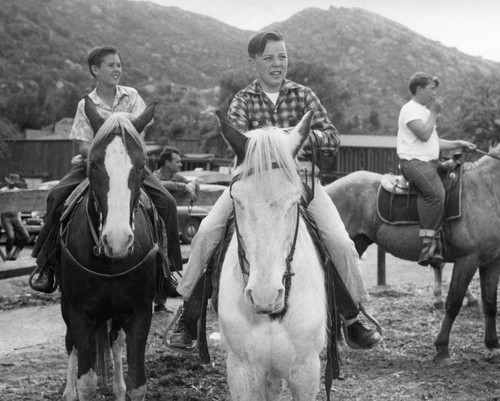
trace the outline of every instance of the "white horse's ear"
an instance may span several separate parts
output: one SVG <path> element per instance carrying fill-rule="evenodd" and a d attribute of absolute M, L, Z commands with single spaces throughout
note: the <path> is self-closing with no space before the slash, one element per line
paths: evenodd
<path fill-rule="evenodd" d="M 299 123 L 294 127 L 289 136 L 291 142 L 290 144 L 294 157 L 297 155 L 300 149 L 308 137 L 310 132 L 311 121 L 314 113 L 311 109 L 304 115 Z"/>
<path fill-rule="evenodd" d="M 216 110 L 216 115 L 218 119 L 223 137 L 235 152 L 237 156 L 237 163 L 240 164 L 242 163 L 245 157 L 246 147 L 248 141 L 248 137 L 236 128 L 227 118 L 222 112 Z"/>
<path fill-rule="evenodd" d="M 132 120 L 132 123 L 136 129 L 138 133 L 141 133 L 145 128 L 149 122 L 153 119 L 156 107 L 158 103 L 159 102 L 155 101 L 151 103 L 150 103 L 142 113 L 138 116 Z"/>
<path fill-rule="evenodd" d="M 96 134 L 104 122 L 104 118 L 98 112 L 94 103 L 87 94 L 84 98 L 85 104 L 84 110 L 87 117 L 94 132 Z"/>

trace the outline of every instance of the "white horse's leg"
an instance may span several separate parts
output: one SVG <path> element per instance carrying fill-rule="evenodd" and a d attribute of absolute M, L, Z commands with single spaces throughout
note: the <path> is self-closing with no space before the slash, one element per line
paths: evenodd
<path fill-rule="evenodd" d="M 433 292 L 435 299 L 434 304 L 434 308 L 438 310 L 444 310 L 444 303 L 442 295 L 442 274 L 445 263 L 440 264 L 442 265 L 436 267 L 434 266 L 432 267 L 434 272 L 434 283 Z"/>
<path fill-rule="evenodd" d="M 91 368 L 87 373 L 81 376 L 77 381 L 77 388 L 79 399 L 81 401 L 93 401 L 96 393 L 97 385 L 98 380 L 96 372 Z"/>
<path fill-rule="evenodd" d="M 124 381 L 123 370 L 123 362 L 122 355 L 123 349 L 125 345 L 125 334 L 123 330 L 119 330 L 117 339 L 112 343 L 113 363 L 113 369 L 114 373 L 113 380 L 113 392 L 117 401 L 125 401 L 126 393 L 126 386 Z"/>
<path fill-rule="evenodd" d="M 321 367 L 319 355 L 312 355 L 302 363 L 297 363 L 290 372 L 289 376 L 287 377 L 287 381 L 290 387 L 294 401 L 312 401 L 316 400 L 320 382 L 321 374 Z"/>
<path fill-rule="evenodd" d="M 244 361 L 235 356 L 232 351 L 228 351 L 227 360 L 227 372 L 228 382 L 231 394 L 233 400 L 244 401 L 266 401 L 265 378 L 265 374 L 264 370 L 248 364 L 248 361 Z"/>
<path fill-rule="evenodd" d="M 478 300 L 473 294 L 468 287 L 465 295 L 467 299 L 467 306 L 470 307 L 475 307 L 479 305 L 479 301 Z"/>
<path fill-rule="evenodd" d="M 77 350 L 74 346 L 68 358 L 67 376 L 65 389 L 63 395 L 63 401 L 76 401 L 77 397 L 76 386 L 78 361 Z"/>

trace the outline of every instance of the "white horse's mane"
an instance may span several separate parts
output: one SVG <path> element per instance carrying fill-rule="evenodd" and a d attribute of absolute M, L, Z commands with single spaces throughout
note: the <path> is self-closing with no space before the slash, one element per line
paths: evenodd
<path fill-rule="evenodd" d="M 90 152 L 102 142 L 110 133 L 115 132 L 118 127 L 123 139 L 127 133 L 143 151 L 146 157 L 146 146 L 142 138 L 134 126 L 131 120 L 135 117 L 130 113 L 122 112 L 118 112 L 110 115 L 104 122 L 100 129 L 96 134 L 89 151 Z"/>
<path fill-rule="evenodd" d="M 246 148 L 246 153 L 242 168 L 241 180 L 255 173 L 260 179 L 265 188 L 269 188 L 271 176 L 267 173 L 273 168 L 273 163 L 277 164 L 290 182 L 300 188 L 302 188 L 300 175 L 299 175 L 296 162 L 291 152 L 287 134 L 281 129 L 274 127 L 269 127 L 255 130 L 246 133 L 249 138 Z"/>

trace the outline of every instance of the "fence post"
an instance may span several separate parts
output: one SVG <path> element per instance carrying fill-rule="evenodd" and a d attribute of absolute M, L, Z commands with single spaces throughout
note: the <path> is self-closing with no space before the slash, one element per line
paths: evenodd
<path fill-rule="evenodd" d="M 386 285 L 386 257 L 385 250 L 378 246 L 377 249 L 377 285 Z"/>

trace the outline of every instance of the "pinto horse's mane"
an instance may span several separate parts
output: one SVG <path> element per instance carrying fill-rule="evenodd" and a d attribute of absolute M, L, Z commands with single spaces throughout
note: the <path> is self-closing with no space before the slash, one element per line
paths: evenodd
<path fill-rule="evenodd" d="M 273 127 L 269 127 L 251 131 L 246 134 L 249 138 L 246 148 L 245 158 L 242 166 L 241 179 L 249 176 L 255 174 L 259 177 L 264 188 L 270 188 L 271 178 L 267 173 L 277 165 L 292 184 L 302 189 L 301 180 L 294 157 L 290 151 L 286 133 L 281 129 Z"/>
<path fill-rule="evenodd" d="M 124 112 L 118 112 L 110 115 L 105 121 L 95 136 L 90 148 L 89 153 L 95 148 L 99 146 L 107 137 L 109 134 L 116 133 L 120 133 L 125 142 L 125 135 L 128 135 L 144 153 L 145 158 L 146 156 L 146 146 L 142 138 L 134 126 L 131 120 L 134 118 L 132 114 Z"/>

